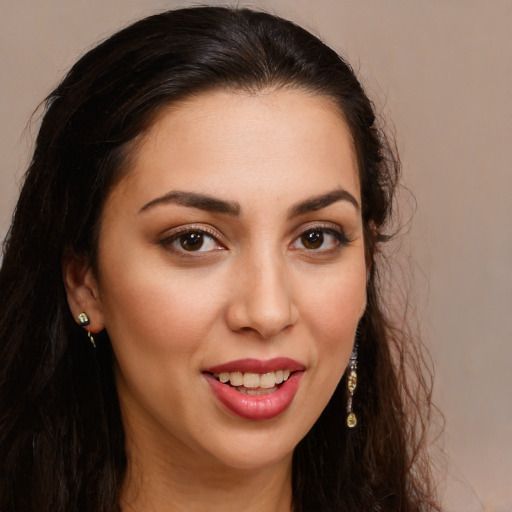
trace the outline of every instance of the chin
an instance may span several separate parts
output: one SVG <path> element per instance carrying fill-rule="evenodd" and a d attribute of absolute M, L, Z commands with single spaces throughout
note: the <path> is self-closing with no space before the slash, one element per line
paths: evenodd
<path fill-rule="evenodd" d="M 225 432 L 214 446 L 212 453 L 218 462 L 224 467 L 239 470 L 260 470 L 281 464 L 290 464 L 296 446 L 307 432 L 308 428 L 288 430 L 282 430 L 274 428 L 262 428 L 262 424 L 249 426 L 257 428 L 247 428 L 242 432 Z"/>

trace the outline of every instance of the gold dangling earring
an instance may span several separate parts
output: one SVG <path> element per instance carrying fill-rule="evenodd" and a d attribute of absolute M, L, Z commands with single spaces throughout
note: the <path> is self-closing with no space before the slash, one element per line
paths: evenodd
<path fill-rule="evenodd" d="M 346 423 L 349 428 L 354 428 L 357 424 L 357 418 L 352 408 L 353 402 L 353 398 L 354 392 L 357 386 L 357 341 L 356 341 L 350 358 L 348 368 L 347 387 L 348 391 L 347 408 L 347 414 Z"/>
<path fill-rule="evenodd" d="M 87 327 L 90 323 L 90 319 L 86 312 L 81 312 L 77 317 L 77 319 L 79 323 L 82 327 Z M 87 331 L 88 337 L 94 348 L 96 348 L 96 346 L 92 333 L 89 331 Z"/>
<path fill-rule="evenodd" d="M 88 332 L 88 336 L 90 341 L 93 346 L 93 348 L 97 348 L 96 347 L 95 341 L 91 332 Z"/>

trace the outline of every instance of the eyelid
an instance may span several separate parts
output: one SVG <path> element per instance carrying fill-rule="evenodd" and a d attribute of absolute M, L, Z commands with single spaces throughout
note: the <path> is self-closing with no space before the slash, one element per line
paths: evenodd
<path fill-rule="evenodd" d="M 295 239 L 303 234 L 308 231 L 316 229 L 339 234 L 346 237 L 348 240 L 353 241 L 351 237 L 349 236 L 341 225 L 337 223 L 329 221 L 314 221 L 302 224 L 294 230 L 293 239 Z"/>
<path fill-rule="evenodd" d="M 300 237 L 307 232 L 317 230 L 334 236 L 338 241 L 338 248 L 341 248 L 354 241 L 354 238 L 347 234 L 343 228 L 339 224 L 328 221 L 318 221 L 314 222 L 311 222 L 301 226 L 295 230 L 292 241 L 290 245 L 295 244 Z M 328 252 L 333 249 L 322 250 L 302 249 L 308 252 L 315 253 L 313 252 L 323 253 Z M 301 248 L 296 250 L 302 250 Z"/>
<path fill-rule="evenodd" d="M 188 224 L 176 227 L 169 230 L 159 237 L 158 243 L 163 246 L 169 246 L 177 239 L 184 234 L 196 232 L 205 234 L 215 240 L 217 244 L 221 245 L 225 250 L 227 247 L 225 236 L 216 229 L 209 225 L 201 224 Z M 194 256 L 194 252 L 186 253 L 188 257 L 189 255 Z M 174 251 L 180 254 L 183 252 L 181 251 Z M 211 251 L 203 251 L 203 255 L 206 252 L 213 252 Z M 198 256 L 199 251 L 195 255 Z"/>

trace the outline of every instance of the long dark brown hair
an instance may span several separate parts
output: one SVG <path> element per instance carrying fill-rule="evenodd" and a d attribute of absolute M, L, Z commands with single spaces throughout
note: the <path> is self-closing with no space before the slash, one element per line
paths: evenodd
<path fill-rule="evenodd" d="M 436 511 L 424 446 L 430 399 L 429 378 L 425 380 L 417 342 L 391 322 L 382 305 L 383 288 L 381 273 L 383 246 L 388 238 L 400 168 L 398 159 L 378 125 L 373 107 L 350 66 L 316 37 L 292 23 L 268 14 L 244 9 L 207 7 L 176 10 L 151 16 L 115 34 L 82 57 L 48 98 L 33 156 L 6 240 L 0 278 L 0 512 L 118 512 L 119 492 L 126 470 L 124 432 L 113 377 L 113 356 L 107 332 L 100 334 L 95 352 L 69 312 L 61 272 L 62 258 L 67 254 L 81 255 L 95 265 L 98 231 L 104 200 L 120 177 L 131 148 L 163 106 L 213 89 L 254 91 L 292 87 L 329 98 L 348 124 L 356 151 L 362 194 L 362 212 L 369 276 L 367 288 L 368 306 L 359 326 L 359 384 L 353 401 L 359 424 L 353 430 L 345 427 L 346 385 L 344 376 L 324 412 L 295 450 L 293 464 L 293 499 L 296 512 Z"/>

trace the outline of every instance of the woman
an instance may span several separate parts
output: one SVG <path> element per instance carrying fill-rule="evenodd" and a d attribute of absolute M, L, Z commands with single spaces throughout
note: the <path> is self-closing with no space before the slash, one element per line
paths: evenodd
<path fill-rule="evenodd" d="M 192 8 L 151 16 L 114 35 L 81 58 L 50 97 L 7 241 L 0 276 L 1 401 L 0 446 L 0 511 L 268 510 L 273 511 L 403 511 L 436 510 L 422 447 L 429 395 L 408 339 L 384 316 L 379 279 L 379 254 L 386 239 L 399 166 L 376 122 L 372 106 L 349 66 L 315 37 L 291 23 L 263 13 L 225 8 Z M 410 390 L 413 380 L 424 394 Z"/>

